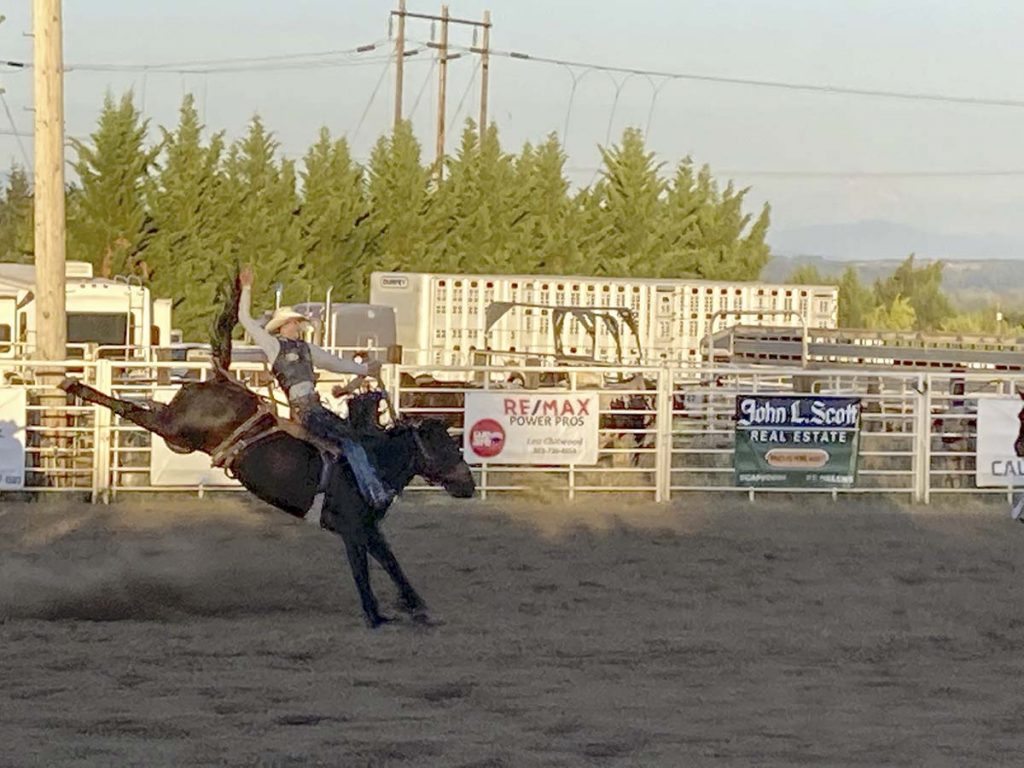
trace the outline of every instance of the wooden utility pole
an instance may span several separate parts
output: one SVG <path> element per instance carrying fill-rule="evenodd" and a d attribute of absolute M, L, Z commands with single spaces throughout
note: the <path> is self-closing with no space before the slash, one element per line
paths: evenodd
<path fill-rule="evenodd" d="M 397 129 L 402 118 L 403 106 L 404 63 L 405 53 L 405 32 L 406 4 L 405 0 L 399 0 L 396 47 L 396 86 L 394 110 L 394 129 Z"/>
<path fill-rule="evenodd" d="M 483 18 L 482 46 L 480 50 L 481 60 L 481 84 L 479 130 L 481 135 L 486 131 L 488 116 L 489 57 L 491 19 L 489 10 L 485 10 Z"/>
<path fill-rule="evenodd" d="M 34 237 L 35 253 L 36 353 L 46 360 L 63 360 L 66 356 L 65 229 L 64 146 L 64 121 L 61 0 L 33 0 L 34 68 L 34 206 L 35 220 Z"/>
<path fill-rule="evenodd" d="M 437 120 L 436 169 L 438 181 L 443 178 L 443 166 L 445 147 L 446 82 L 447 78 L 449 7 L 443 4 L 441 14 L 441 25 L 439 55 L 439 85 L 437 111 Z"/>
<path fill-rule="evenodd" d="M 398 37 L 396 43 L 396 54 L 397 58 L 396 81 L 395 125 L 401 118 L 402 108 L 401 97 L 403 88 L 405 47 L 405 20 L 409 18 L 441 22 L 440 43 L 428 42 L 427 47 L 439 50 L 439 72 L 436 153 L 436 173 L 439 180 L 443 175 L 445 136 L 447 66 L 449 61 L 458 58 L 461 54 L 449 55 L 449 25 L 454 24 L 483 29 L 484 49 L 470 47 L 470 52 L 483 55 L 482 64 L 483 71 L 481 105 L 481 131 L 486 122 L 489 66 L 489 45 L 490 11 L 485 11 L 483 22 L 470 19 L 451 17 L 447 5 L 443 5 L 440 16 L 406 11 L 406 0 L 399 0 L 399 9 L 390 13 L 398 18 Z"/>

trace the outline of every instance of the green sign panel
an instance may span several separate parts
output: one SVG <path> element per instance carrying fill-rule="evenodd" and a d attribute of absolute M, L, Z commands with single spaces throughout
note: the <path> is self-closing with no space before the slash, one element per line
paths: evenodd
<path fill-rule="evenodd" d="M 859 398 L 798 396 L 740 395 L 736 399 L 736 418 L 734 462 L 735 484 L 742 487 L 851 488 L 856 479 L 861 403 Z"/>

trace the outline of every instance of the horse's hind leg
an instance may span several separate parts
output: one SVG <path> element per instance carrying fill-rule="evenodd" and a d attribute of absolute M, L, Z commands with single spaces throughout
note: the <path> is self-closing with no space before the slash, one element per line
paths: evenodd
<path fill-rule="evenodd" d="M 161 433 L 159 417 L 166 406 L 158 403 L 149 403 L 148 407 L 127 401 L 108 396 L 99 391 L 76 380 L 70 378 L 61 383 L 60 388 L 84 401 L 100 405 L 109 409 L 116 414 L 139 426 L 152 432 Z"/>
<path fill-rule="evenodd" d="M 369 576 L 369 568 L 367 556 L 367 546 L 365 542 L 352 542 L 345 536 L 346 553 L 359 595 L 366 622 L 373 629 L 391 620 L 380 613 L 377 600 L 372 591 Z"/>
<path fill-rule="evenodd" d="M 367 545 L 369 552 L 385 570 L 399 590 L 400 607 L 404 611 L 415 614 L 424 612 L 426 608 L 425 602 L 411 585 L 400 566 L 387 540 L 377 526 L 373 526 L 368 534 Z"/>

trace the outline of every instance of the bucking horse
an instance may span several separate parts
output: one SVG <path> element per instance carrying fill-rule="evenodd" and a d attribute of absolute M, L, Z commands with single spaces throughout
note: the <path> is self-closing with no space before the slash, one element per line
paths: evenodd
<path fill-rule="evenodd" d="M 173 451 L 184 453 L 199 451 L 210 454 L 214 464 L 225 468 L 258 498 L 294 516 L 316 521 L 342 538 L 367 623 L 372 628 L 392 620 L 380 611 L 370 583 L 368 556 L 376 559 L 398 588 L 398 607 L 421 623 L 429 623 L 425 602 L 410 584 L 379 525 L 386 511 L 373 511 L 363 500 L 350 469 L 337 455 L 336 447 L 320 443 L 296 424 L 279 418 L 263 399 L 229 374 L 232 348 L 231 338 L 237 320 L 240 291 L 237 278 L 228 288 L 224 309 L 214 323 L 211 335 L 212 376 L 206 381 L 184 383 L 169 403 L 131 402 L 106 395 L 74 379 L 65 379 L 60 388 L 81 400 L 107 407 L 122 418 L 162 437 Z M 386 429 L 380 427 L 378 413 L 380 393 L 369 392 L 355 397 L 349 403 L 349 416 L 357 435 L 377 464 L 383 480 L 398 491 L 404 489 L 416 474 L 458 498 L 472 497 L 475 491 L 474 477 L 443 422 L 436 419 L 400 419 Z"/>

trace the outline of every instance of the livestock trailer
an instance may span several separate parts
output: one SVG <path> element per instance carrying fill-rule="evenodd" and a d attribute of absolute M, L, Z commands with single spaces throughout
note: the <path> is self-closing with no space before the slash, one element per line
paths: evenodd
<path fill-rule="evenodd" d="M 635 318 L 638 332 L 623 339 L 603 324 L 588 328 L 581 312 L 569 312 L 558 345 L 568 354 L 592 353 L 599 362 L 615 363 L 618 357 L 650 363 L 662 361 L 685 363 L 700 360 L 706 333 L 740 323 L 791 327 L 836 328 L 838 311 L 838 287 L 826 285 L 796 285 L 689 279 L 648 279 L 539 275 L 472 275 L 394 272 L 374 272 L 371 276 L 370 304 L 394 307 L 397 341 L 405 349 L 405 363 L 423 365 L 470 364 L 481 350 L 498 350 L 500 355 L 489 355 L 496 362 L 522 363 L 524 356 L 555 356 L 552 315 L 555 308 L 627 308 Z M 489 323 L 488 309 L 497 304 L 510 305 L 495 321 Z"/>

